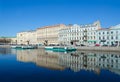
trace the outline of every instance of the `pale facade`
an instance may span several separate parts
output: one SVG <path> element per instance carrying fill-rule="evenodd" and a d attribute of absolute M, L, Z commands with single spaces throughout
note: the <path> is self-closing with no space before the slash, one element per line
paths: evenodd
<path fill-rule="evenodd" d="M 97 40 L 96 31 L 97 30 L 101 28 L 100 23 L 101 22 L 97 21 L 92 24 L 84 25 L 79 25 L 75 24 L 73 25 L 69 25 L 67 26 L 68 28 L 60 30 L 59 33 L 59 39 L 62 45 L 63 44 L 69 44 L 67 45 L 72 44 L 79 44 L 77 45 L 82 44 L 86 44 L 84 45 L 91 44 L 96 44 Z"/>
<path fill-rule="evenodd" d="M 120 25 L 118 25 L 111 27 L 112 28 L 98 30 L 97 33 L 98 38 L 96 39 L 98 39 L 97 43 L 101 45 L 108 45 L 109 46 L 114 45 L 118 45 L 119 47 L 120 43 Z"/>
<path fill-rule="evenodd" d="M 27 31 L 25 32 L 21 32 L 17 33 L 17 44 L 37 44 L 37 38 L 36 31 Z"/>
<path fill-rule="evenodd" d="M 60 30 L 66 27 L 64 24 L 58 24 L 60 25 L 48 26 L 42 27 L 37 29 L 37 38 L 38 44 L 48 45 L 51 44 L 58 44 L 59 42 L 58 37 L 59 39 L 58 35 L 59 31 Z"/>
<path fill-rule="evenodd" d="M 17 38 L 15 37 L 10 38 L 11 40 L 11 44 L 17 44 Z"/>

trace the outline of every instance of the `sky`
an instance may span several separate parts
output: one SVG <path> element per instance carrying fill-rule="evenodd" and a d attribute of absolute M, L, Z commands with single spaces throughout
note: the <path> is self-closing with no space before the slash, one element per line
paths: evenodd
<path fill-rule="evenodd" d="M 35 30 L 37 28 L 50 25 L 61 24 L 66 24 L 64 25 L 73 24 L 90 24 L 98 20 L 101 22 L 101 27 L 106 28 L 120 24 L 120 0 L 0 0 L 0 36 L 16 36 L 16 33 L 23 31 Z"/>

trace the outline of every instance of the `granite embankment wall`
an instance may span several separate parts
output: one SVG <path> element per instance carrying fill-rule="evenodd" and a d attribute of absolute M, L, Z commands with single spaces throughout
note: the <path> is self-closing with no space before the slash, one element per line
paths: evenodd
<path fill-rule="evenodd" d="M 95 51 L 115 51 L 120 52 L 120 47 L 77 47 L 76 46 L 77 50 L 82 50 Z"/>
<path fill-rule="evenodd" d="M 120 52 L 120 47 L 90 47 L 80 46 L 75 47 L 77 48 L 77 50 L 92 51 L 111 51 Z M 38 47 L 40 48 L 44 49 L 43 48 L 46 46 L 40 46 L 42 47 Z"/>
<path fill-rule="evenodd" d="M 120 52 L 120 47 L 90 47 L 80 46 L 75 47 L 77 48 L 77 50 L 92 51 L 111 51 Z M 10 45 L 0 45 L 0 48 L 10 48 Z M 46 47 L 44 46 L 39 46 L 39 49 L 44 49 Z"/>

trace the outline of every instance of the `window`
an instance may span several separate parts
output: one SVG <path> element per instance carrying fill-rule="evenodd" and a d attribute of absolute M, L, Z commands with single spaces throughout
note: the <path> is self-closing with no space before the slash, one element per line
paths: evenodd
<path fill-rule="evenodd" d="M 104 35 L 104 32 L 103 33 Z"/>
<path fill-rule="evenodd" d="M 109 32 L 106 33 L 109 34 Z"/>
<path fill-rule="evenodd" d="M 118 34 L 118 31 L 116 31 L 116 34 Z"/>
<path fill-rule="evenodd" d="M 104 35 L 103 37 L 103 41 L 105 39 Z"/>
<path fill-rule="evenodd" d="M 92 40 L 92 35 L 91 38 Z"/>
<path fill-rule="evenodd" d="M 101 34 L 99 31 L 99 36 Z"/>
<path fill-rule="evenodd" d="M 111 36 L 111 39 L 113 39 L 113 36 Z"/>
<path fill-rule="evenodd" d="M 111 54 L 111 57 L 113 57 L 113 54 Z"/>
<path fill-rule="evenodd" d="M 118 63 L 118 60 L 116 60 L 116 63 Z"/>
<path fill-rule="evenodd" d="M 111 34 L 113 34 L 113 31 L 111 31 Z"/>
<path fill-rule="evenodd" d="M 108 41 L 109 40 L 109 36 L 107 36 Z"/>
<path fill-rule="evenodd" d="M 116 36 L 116 39 L 118 39 L 118 36 Z"/>
<path fill-rule="evenodd" d="M 99 40 L 101 40 L 101 37 L 99 37 Z"/>
<path fill-rule="evenodd" d="M 78 41 L 78 36 L 77 39 Z"/>

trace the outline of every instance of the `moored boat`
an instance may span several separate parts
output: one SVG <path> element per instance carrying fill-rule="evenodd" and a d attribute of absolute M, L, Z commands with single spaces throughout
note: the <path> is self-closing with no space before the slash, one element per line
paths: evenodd
<path fill-rule="evenodd" d="M 66 51 L 76 51 L 76 48 L 72 47 L 45 47 L 46 50 L 50 50 L 63 52 Z"/>
<path fill-rule="evenodd" d="M 20 48 L 22 47 L 19 45 L 12 45 L 11 48 L 15 49 Z"/>
<path fill-rule="evenodd" d="M 16 46 L 11 46 L 11 48 L 16 49 L 36 49 L 37 47 L 36 46 L 26 45 L 14 45 Z"/>
<path fill-rule="evenodd" d="M 35 46 L 31 46 L 30 45 L 26 46 L 21 46 L 22 49 L 35 49 Z"/>

